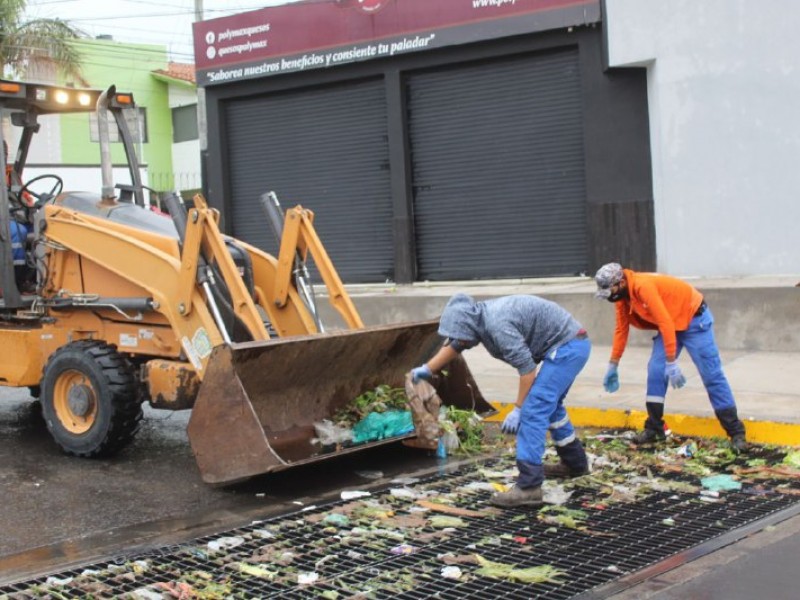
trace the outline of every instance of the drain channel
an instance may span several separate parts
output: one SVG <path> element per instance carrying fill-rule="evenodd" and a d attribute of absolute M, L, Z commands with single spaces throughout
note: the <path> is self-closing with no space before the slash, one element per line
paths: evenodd
<path fill-rule="evenodd" d="M 485 471 L 507 469 L 514 464 L 510 459 L 494 459 L 466 465 L 454 473 L 433 476 L 402 487 L 413 499 L 389 489 L 366 498 L 336 502 L 171 546 L 0 587 L 0 600 L 21 600 L 31 598 L 325 598 L 333 599 L 354 597 L 415 599 L 434 598 L 461 600 L 469 598 L 569 599 L 594 589 L 612 591 L 614 585 L 655 564 L 713 540 L 720 540 L 739 528 L 760 529 L 762 519 L 800 513 L 799 484 L 782 485 L 779 493 L 772 482 L 760 482 L 714 499 L 687 492 L 659 491 L 630 502 L 605 504 L 595 488 L 576 488 L 565 507 L 582 513 L 581 522 L 543 520 L 537 510 L 489 508 Z M 521 570 L 546 564 L 562 573 L 553 579 L 533 584 L 479 573 L 474 555 Z M 448 499 L 441 512 L 419 498 Z M 439 523 L 430 515 L 442 515 Z M 675 481 L 683 476 L 669 475 Z"/>

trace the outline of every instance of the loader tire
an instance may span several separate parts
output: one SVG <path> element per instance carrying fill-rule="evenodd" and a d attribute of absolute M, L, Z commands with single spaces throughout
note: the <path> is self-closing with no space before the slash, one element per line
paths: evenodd
<path fill-rule="evenodd" d="M 65 345 L 52 354 L 45 366 L 41 387 L 41 403 L 46 424 L 55 441 L 68 454 L 88 458 L 109 456 L 120 450 L 132 440 L 139 426 L 143 414 L 141 400 L 138 395 L 133 366 L 112 346 L 101 341 L 83 340 Z"/>

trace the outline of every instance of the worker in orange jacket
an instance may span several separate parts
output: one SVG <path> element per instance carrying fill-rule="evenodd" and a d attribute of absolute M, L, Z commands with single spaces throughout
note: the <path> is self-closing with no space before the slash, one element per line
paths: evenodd
<path fill-rule="evenodd" d="M 619 263 L 609 263 L 598 269 L 595 279 L 598 288 L 596 296 L 616 304 L 616 324 L 610 360 L 603 384 L 607 392 L 614 393 L 619 387 L 618 365 L 626 346 L 630 327 L 657 331 L 648 365 L 646 405 L 648 416 L 644 430 L 635 437 L 636 443 L 646 443 L 665 438 L 663 417 L 665 397 L 668 387 L 681 388 L 687 383 L 677 361 L 684 346 L 698 369 L 716 415 L 738 452 L 746 448 L 744 424 L 738 417 L 735 401 L 729 384 L 723 370 L 713 331 L 713 316 L 701 293 L 691 285 L 677 278 L 657 273 L 641 273 L 622 268 Z"/>

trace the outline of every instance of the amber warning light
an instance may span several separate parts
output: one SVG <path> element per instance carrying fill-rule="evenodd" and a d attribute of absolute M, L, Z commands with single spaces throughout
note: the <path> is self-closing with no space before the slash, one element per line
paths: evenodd
<path fill-rule="evenodd" d="M 0 92 L 4 93 L 15 94 L 19 93 L 21 88 L 20 84 L 16 83 L 6 82 L 0 82 Z"/>

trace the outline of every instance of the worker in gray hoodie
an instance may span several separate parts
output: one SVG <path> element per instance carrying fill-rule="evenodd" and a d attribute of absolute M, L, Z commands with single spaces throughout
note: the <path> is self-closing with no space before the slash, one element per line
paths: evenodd
<path fill-rule="evenodd" d="M 556 303 L 531 295 L 511 295 L 477 303 L 469 295 L 458 293 L 449 300 L 440 318 L 439 334 L 445 338 L 445 344 L 428 362 L 412 370 L 412 379 L 416 382 L 422 379 L 429 380 L 460 353 L 481 343 L 491 355 L 518 369 L 519 383 L 515 406 L 505 419 L 501 430 L 506 433 L 517 433 L 517 464 L 520 473 L 516 483 L 509 491 L 493 494 L 492 504 L 505 507 L 542 505 L 541 485 L 546 477 L 573 477 L 588 473 L 588 461 L 583 447 L 576 435 L 564 406 L 564 400 L 573 382 L 588 360 L 591 345 L 586 332 L 570 313 Z M 549 430 L 561 462 L 557 465 L 543 465 L 546 436 Z"/>

